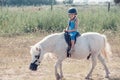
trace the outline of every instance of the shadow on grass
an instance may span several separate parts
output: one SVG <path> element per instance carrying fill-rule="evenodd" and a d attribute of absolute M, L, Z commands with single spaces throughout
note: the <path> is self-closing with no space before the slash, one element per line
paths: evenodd
<path fill-rule="evenodd" d="M 107 80 L 120 80 L 120 78 L 110 78 Z"/>
<path fill-rule="evenodd" d="M 120 78 L 107 78 L 104 80 L 120 80 Z M 87 80 L 95 80 L 91 78 L 89 79 L 84 79 Z M 100 80 L 100 79 L 99 78 L 99 80 Z"/>

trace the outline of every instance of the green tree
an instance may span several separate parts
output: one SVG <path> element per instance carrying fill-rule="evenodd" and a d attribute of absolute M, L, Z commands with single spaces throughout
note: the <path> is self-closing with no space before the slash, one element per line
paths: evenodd
<path fill-rule="evenodd" d="M 66 4 L 72 4 L 73 2 L 73 0 L 64 0 L 63 3 Z"/>
<path fill-rule="evenodd" d="M 10 5 L 15 6 L 29 5 L 36 5 L 34 6 L 39 5 L 50 5 L 51 3 L 51 1 L 53 1 L 53 4 L 56 4 L 56 0 L 5 0 L 0 0 L 0 5 L 6 4 L 12 6 Z"/>
<path fill-rule="evenodd" d="M 120 0 L 114 0 L 115 4 L 119 4 L 120 2 Z"/>

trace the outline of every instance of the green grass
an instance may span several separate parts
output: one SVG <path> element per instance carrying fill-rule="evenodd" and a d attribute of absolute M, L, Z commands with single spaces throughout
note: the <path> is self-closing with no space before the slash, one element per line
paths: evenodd
<path fill-rule="evenodd" d="M 67 9 L 70 7 L 60 6 L 54 6 L 54 7 L 53 11 L 51 11 L 49 6 L 36 7 L 32 7 L 33 6 L 29 7 L 6 7 L 0 8 L 0 36 L 7 35 L 15 35 L 27 33 L 43 31 L 48 32 L 60 32 L 66 27 L 68 20 Z M 120 30 L 120 9 L 114 6 L 111 7 L 111 11 L 109 12 L 107 12 L 107 7 L 105 6 L 91 6 L 87 7 L 77 7 L 78 10 L 79 26 L 78 30 L 82 33 L 83 32 L 91 31 L 95 31 L 99 32 L 108 30 L 115 31 L 119 32 Z"/>

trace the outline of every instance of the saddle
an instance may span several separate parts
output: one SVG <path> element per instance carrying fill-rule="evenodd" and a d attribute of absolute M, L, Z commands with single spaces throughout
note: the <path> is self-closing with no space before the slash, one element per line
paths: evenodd
<path fill-rule="evenodd" d="M 65 40 L 68 45 L 67 50 L 67 57 L 71 57 L 71 54 L 69 52 L 71 49 L 71 40 L 70 36 L 68 32 L 65 32 L 64 35 Z M 80 35 L 80 33 L 78 31 L 77 34 L 75 36 L 75 42 L 76 44 L 77 37 L 81 36 Z"/>

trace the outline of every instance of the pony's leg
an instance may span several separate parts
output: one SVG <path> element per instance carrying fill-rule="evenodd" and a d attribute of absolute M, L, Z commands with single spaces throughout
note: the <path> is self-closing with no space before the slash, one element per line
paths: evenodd
<path fill-rule="evenodd" d="M 98 58 L 104 67 L 106 74 L 106 76 L 104 77 L 109 78 L 109 75 L 110 73 L 107 66 L 103 57 L 102 57 L 99 53 Z"/>
<path fill-rule="evenodd" d="M 60 68 L 60 72 L 61 78 L 63 78 L 63 74 L 62 67 L 62 63 L 61 61 L 59 68 Z"/>
<path fill-rule="evenodd" d="M 92 62 L 92 67 L 89 72 L 87 76 L 86 75 L 86 79 L 89 79 L 92 74 L 93 71 L 97 63 L 97 60 L 95 55 L 93 56 L 94 55 L 91 56 Z"/>
<path fill-rule="evenodd" d="M 57 60 L 57 62 L 55 64 L 55 72 L 56 80 L 60 80 L 61 78 L 62 75 L 63 77 L 62 68 L 62 60 Z M 61 77 L 59 74 L 57 68 L 60 67 L 60 69 Z"/>

